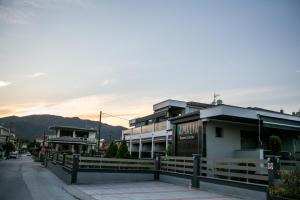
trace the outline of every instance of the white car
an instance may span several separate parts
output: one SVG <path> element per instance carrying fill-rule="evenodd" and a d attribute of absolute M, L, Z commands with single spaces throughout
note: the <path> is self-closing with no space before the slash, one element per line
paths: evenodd
<path fill-rule="evenodd" d="M 12 152 L 11 151 L 9 157 L 11 158 L 15 158 L 15 160 L 18 156 L 18 152 L 16 151 Z"/>

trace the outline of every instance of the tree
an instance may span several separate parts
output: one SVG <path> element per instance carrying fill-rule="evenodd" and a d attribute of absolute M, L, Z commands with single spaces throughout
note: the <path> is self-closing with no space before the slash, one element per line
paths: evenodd
<path fill-rule="evenodd" d="M 105 157 L 108 158 L 112 158 L 116 157 L 117 152 L 118 150 L 118 146 L 113 142 L 115 141 L 112 141 L 109 146 L 106 152 Z"/>
<path fill-rule="evenodd" d="M 278 155 L 278 154 L 281 150 L 282 143 L 280 137 L 276 136 L 272 135 L 274 136 L 270 136 L 269 141 L 269 147 L 272 152 L 274 155 Z"/>
<path fill-rule="evenodd" d="M 123 139 L 121 142 L 121 143 L 118 149 L 116 157 L 119 158 L 128 158 L 130 157 L 127 144 L 125 140 Z"/>
<path fill-rule="evenodd" d="M 3 145 L 3 149 L 7 152 L 9 153 L 10 152 L 15 150 L 15 147 L 13 143 L 11 142 L 7 142 Z"/>

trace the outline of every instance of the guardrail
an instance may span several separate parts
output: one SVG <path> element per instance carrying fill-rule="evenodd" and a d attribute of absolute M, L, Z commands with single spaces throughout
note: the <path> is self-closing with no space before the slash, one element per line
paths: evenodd
<path fill-rule="evenodd" d="M 148 160 L 128 159 L 124 159 L 108 158 L 88 157 L 79 157 L 79 169 L 107 169 L 128 170 L 154 170 L 154 161 L 152 160 Z"/>

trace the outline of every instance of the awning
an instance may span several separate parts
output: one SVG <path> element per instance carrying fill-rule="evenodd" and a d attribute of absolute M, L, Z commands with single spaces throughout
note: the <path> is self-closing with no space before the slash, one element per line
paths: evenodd
<path fill-rule="evenodd" d="M 264 116 L 260 116 L 260 120 L 261 119 L 263 123 L 263 127 L 274 128 L 287 130 L 298 131 L 300 132 L 300 119 L 299 117 L 299 121 L 297 121 L 282 119 L 276 118 Z"/>

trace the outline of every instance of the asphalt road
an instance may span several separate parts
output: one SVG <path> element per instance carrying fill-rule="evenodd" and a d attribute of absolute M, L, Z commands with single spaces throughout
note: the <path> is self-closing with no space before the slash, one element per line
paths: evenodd
<path fill-rule="evenodd" d="M 16 159 L 4 160 L 0 160 L 0 199 L 3 200 L 67 200 L 71 200 L 75 199 L 62 188 L 65 184 L 53 174 L 48 170 L 41 166 L 41 164 L 33 162 L 31 158 L 32 157 L 22 156 Z"/>

